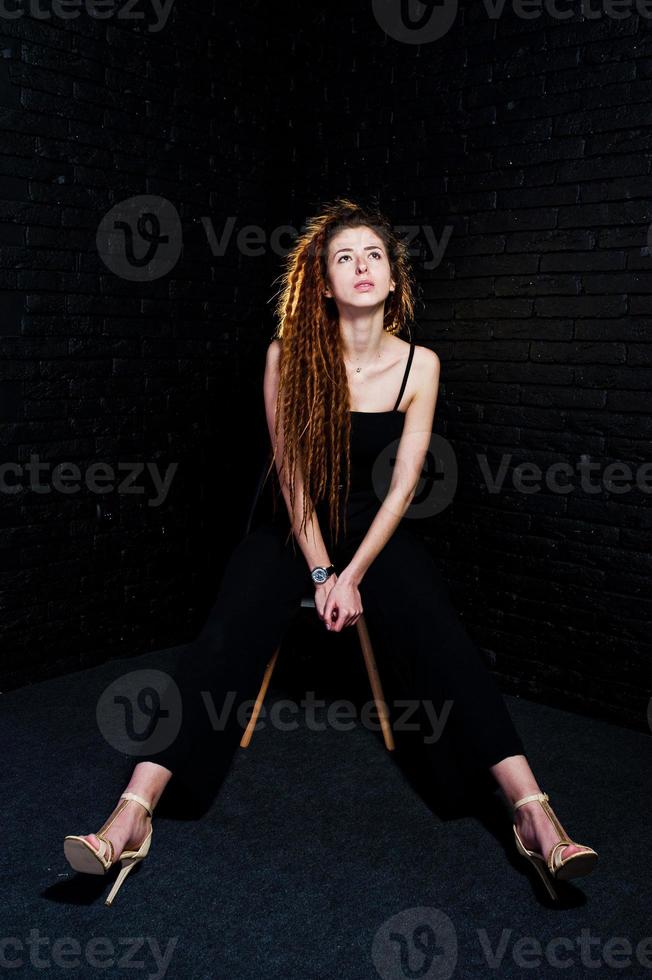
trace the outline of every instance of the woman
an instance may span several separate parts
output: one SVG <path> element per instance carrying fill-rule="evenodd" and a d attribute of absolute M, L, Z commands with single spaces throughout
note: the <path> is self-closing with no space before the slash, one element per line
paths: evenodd
<path fill-rule="evenodd" d="M 277 308 L 279 324 L 267 355 L 264 392 L 274 474 L 286 505 L 283 517 L 267 521 L 240 541 L 227 563 L 217 599 L 201 634 L 181 660 L 175 678 L 183 703 L 181 730 L 172 743 L 138 763 L 111 817 L 98 833 L 65 838 L 65 855 L 76 870 L 103 875 L 118 858 L 123 867 L 106 904 L 111 902 L 130 868 L 147 854 L 152 832 L 151 815 L 171 777 L 188 791 L 201 785 L 206 801 L 213 798 L 241 739 L 243 723 L 232 709 L 223 728 L 216 729 L 200 697 L 208 690 L 217 705 L 227 692 L 235 692 L 238 702 L 256 697 L 264 668 L 308 588 L 314 588 L 316 613 L 333 634 L 353 625 L 365 609 L 369 623 L 385 641 L 384 682 L 438 708 L 451 705 L 441 736 L 428 747 L 433 774 L 443 783 L 454 772 L 489 772 L 513 808 L 516 849 L 533 864 L 554 898 L 553 881 L 589 874 L 597 858 L 595 850 L 572 842 L 558 822 L 529 765 L 498 688 L 451 605 L 445 584 L 424 545 L 403 519 L 418 485 L 430 438 L 439 383 L 440 361 L 433 351 L 400 338 L 413 315 L 413 293 L 407 251 L 385 217 L 339 198 L 310 221 L 289 255 Z M 372 467 L 380 452 L 395 440 L 399 441 L 389 487 L 381 501 L 374 489 Z"/>

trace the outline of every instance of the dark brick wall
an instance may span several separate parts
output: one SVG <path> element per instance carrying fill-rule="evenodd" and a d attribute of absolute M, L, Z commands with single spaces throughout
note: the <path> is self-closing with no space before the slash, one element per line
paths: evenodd
<path fill-rule="evenodd" d="M 503 17 L 490 21 L 483 4 L 464 5 L 450 30 L 437 41 L 414 46 L 383 34 L 371 9 L 337 3 L 315 16 L 297 57 L 312 67 L 297 90 L 297 169 L 304 184 L 303 205 L 307 212 L 322 198 L 325 186 L 358 197 L 376 194 L 397 225 L 429 226 L 439 241 L 448 227 L 451 235 L 439 266 L 428 269 L 432 254 L 420 232 L 421 256 L 415 259 L 421 293 L 417 340 L 440 354 L 442 378 L 435 430 L 453 444 L 459 466 L 459 486 L 451 507 L 422 526 L 469 629 L 489 658 L 505 690 L 647 729 L 651 651 L 650 544 L 652 540 L 649 493 L 584 492 L 575 474 L 572 493 L 518 492 L 511 481 L 517 464 L 536 464 L 545 473 L 554 462 L 598 464 L 597 477 L 615 460 L 636 468 L 650 460 L 651 306 L 652 260 L 649 247 L 652 132 L 652 40 L 647 20 L 524 20 L 506 8 Z M 494 474 L 504 456 L 507 466 L 504 489 L 489 494 L 479 462 L 484 454 Z"/>
<path fill-rule="evenodd" d="M 264 224 L 269 190 L 264 167 L 274 89 L 268 78 L 266 53 L 274 38 L 263 4 L 251 2 L 217 13 L 209 3 L 175 8 L 164 31 L 118 20 L 1 20 L 0 101 L 0 289 L 2 460 L 24 466 L 35 453 L 47 468 L 41 479 L 50 492 L 0 493 L 0 555 L 4 583 L 1 596 L 3 689 L 104 660 L 187 642 L 197 631 L 213 596 L 225 549 L 241 535 L 246 517 L 246 491 L 257 473 L 253 455 L 239 452 L 246 438 L 251 447 L 250 406 L 241 372 L 265 327 L 269 255 L 249 259 L 236 245 L 235 236 L 247 223 Z M 104 215 L 118 203 L 142 193 L 167 199 L 179 215 L 184 247 L 167 276 L 132 282 L 109 270 L 98 253 L 96 234 Z M 161 472 L 177 467 L 164 503 L 152 507 L 155 491 L 146 471 L 134 480 L 145 492 L 93 492 L 85 486 L 88 466 L 99 461 L 114 467 L 114 488 L 127 474 L 119 466 L 156 464 Z M 78 493 L 64 493 L 53 488 L 53 468 L 64 461 L 79 466 Z M 201 219 L 209 215 L 219 237 L 230 220 L 234 235 L 222 255 L 212 255 Z"/>
<path fill-rule="evenodd" d="M 203 622 L 224 558 L 242 530 L 256 467 L 249 446 L 262 412 L 262 355 L 271 331 L 270 302 L 280 258 L 266 237 L 258 257 L 231 245 L 220 258 L 208 253 L 201 216 L 211 215 L 218 236 L 231 216 L 235 234 L 251 222 L 268 234 L 285 224 L 298 228 L 320 202 L 337 194 L 377 198 L 396 223 L 420 229 L 418 341 L 440 353 L 443 374 L 435 429 L 453 444 L 459 464 L 459 486 L 451 507 L 422 525 L 469 629 L 486 652 L 505 690 L 645 728 L 650 683 L 649 510 L 645 493 L 516 492 L 511 481 L 517 463 L 596 462 L 645 463 L 649 444 L 650 184 L 652 52 L 647 20 L 523 20 L 508 10 L 492 21 L 481 4 L 465 5 L 440 40 L 415 45 L 385 35 L 370 4 L 272 7 L 250 2 L 225 14 L 209 5 L 174 11 L 165 30 L 85 19 L 63 23 L 5 22 L 0 67 L 0 193 L 3 452 L 22 464 L 35 452 L 45 461 L 178 463 L 166 504 L 149 508 L 147 494 L 0 495 L 0 549 L 7 582 L 2 597 L 5 687 L 104 660 L 188 641 Z M 108 271 L 94 245 L 98 223 L 113 205 L 136 194 L 160 195 L 175 205 L 183 227 L 183 253 L 171 273 L 151 282 L 129 282 Z M 508 489 L 490 495 L 479 464 L 482 453 L 494 471 L 506 454 Z M 435 266 L 428 235 L 449 241 Z"/>

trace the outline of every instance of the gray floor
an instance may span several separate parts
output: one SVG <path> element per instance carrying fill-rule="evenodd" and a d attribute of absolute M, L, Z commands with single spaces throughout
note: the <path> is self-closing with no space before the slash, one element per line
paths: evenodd
<path fill-rule="evenodd" d="M 507 811 L 496 793 L 496 826 L 471 816 L 442 820 L 430 809 L 377 736 L 359 723 L 352 731 L 262 728 L 248 750 L 240 750 L 211 810 L 198 821 L 155 817 L 151 854 L 126 881 L 112 908 L 104 907 L 109 878 L 75 875 L 62 856 L 63 835 L 96 830 L 114 805 L 132 760 L 116 752 L 99 734 L 95 714 L 98 699 L 111 680 L 132 669 L 170 666 L 179 651 L 167 651 L 47 681 L 3 695 L 0 726 L 9 761 L 4 773 L 2 970 L 12 976 L 191 978 L 242 980 L 359 980 L 455 977 L 652 977 L 652 900 L 650 846 L 650 769 L 652 742 L 648 736 L 515 698 L 506 699 L 541 784 L 569 832 L 600 852 L 595 874 L 565 888 L 562 905 L 554 908 L 513 848 Z M 271 688 L 268 706 L 284 692 Z"/>

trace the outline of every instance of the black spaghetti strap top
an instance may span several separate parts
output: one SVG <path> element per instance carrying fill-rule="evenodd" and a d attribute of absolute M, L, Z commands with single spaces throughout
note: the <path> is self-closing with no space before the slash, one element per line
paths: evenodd
<path fill-rule="evenodd" d="M 415 344 L 412 340 L 405 370 L 394 408 L 390 411 L 372 412 L 350 412 L 351 422 L 351 437 L 350 444 L 351 470 L 350 493 L 371 495 L 378 499 L 377 483 L 382 482 L 383 473 L 389 480 L 392 454 L 390 447 L 401 436 L 405 419 L 405 413 L 400 411 L 399 407 L 405 390 L 413 358 Z M 381 472 L 378 479 L 372 479 L 374 466 L 377 462 Z"/>
<path fill-rule="evenodd" d="M 414 340 L 412 340 L 403 377 L 394 408 L 388 411 L 372 412 L 350 411 L 350 454 L 351 470 L 347 514 L 353 528 L 357 528 L 359 534 L 369 524 L 375 511 L 379 507 L 389 485 L 397 441 L 403 432 L 405 414 L 399 408 L 406 386 L 414 354 Z M 281 514 L 275 511 L 272 520 L 282 519 L 285 523 L 286 509 L 275 470 L 272 477 Z M 249 531 L 264 481 L 264 475 L 271 460 L 270 449 L 246 526 Z M 327 521 L 326 501 L 321 499 L 316 506 L 322 532 L 326 533 Z M 346 460 L 343 456 L 340 466 L 340 475 L 345 476 Z M 343 498 L 345 488 L 342 482 L 339 487 Z M 388 484 L 383 492 L 383 483 Z"/>
<path fill-rule="evenodd" d="M 415 345 L 412 339 L 407 361 L 406 367 L 397 399 L 393 411 L 397 411 L 399 406 L 405 389 L 413 358 Z"/>

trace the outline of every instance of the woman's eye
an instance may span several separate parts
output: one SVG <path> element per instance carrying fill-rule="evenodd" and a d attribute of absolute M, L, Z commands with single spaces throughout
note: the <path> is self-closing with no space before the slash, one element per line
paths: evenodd
<path fill-rule="evenodd" d="M 376 251 L 372 251 L 369 255 L 376 258 L 382 258 L 382 253 Z M 344 259 L 348 259 L 352 257 L 346 253 L 338 258 L 338 264 Z"/>

